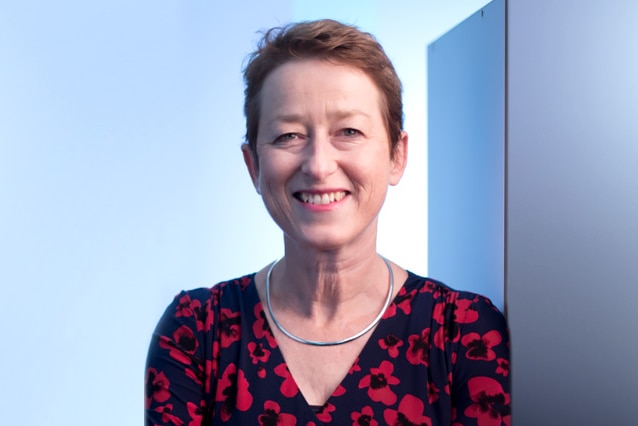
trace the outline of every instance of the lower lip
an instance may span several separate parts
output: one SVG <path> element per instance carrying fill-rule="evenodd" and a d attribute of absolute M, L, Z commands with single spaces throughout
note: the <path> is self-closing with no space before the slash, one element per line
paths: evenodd
<path fill-rule="evenodd" d="M 303 208 L 315 212 L 321 212 L 330 211 L 335 209 L 342 205 L 349 196 L 350 195 L 345 195 L 341 200 L 337 201 L 327 204 L 319 204 L 305 203 L 297 199 L 296 200 Z"/>

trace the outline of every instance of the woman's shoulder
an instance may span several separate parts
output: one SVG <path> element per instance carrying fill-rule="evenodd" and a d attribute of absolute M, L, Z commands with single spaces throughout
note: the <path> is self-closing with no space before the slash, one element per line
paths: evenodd
<path fill-rule="evenodd" d="M 408 278 L 404 287 L 407 293 L 419 294 L 425 297 L 431 298 L 433 302 L 433 315 L 441 318 L 452 319 L 458 323 L 468 323 L 476 321 L 480 317 L 503 317 L 502 313 L 492 302 L 489 298 L 477 293 L 465 290 L 456 289 L 438 280 L 426 277 L 420 276 L 408 270 Z"/>
<path fill-rule="evenodd" d="M 210 287 L 199 287 L 181 291 L 174 297 L 177 299 L 184 297 L 188 297 L 191 299 L 196 299 L 202 301 L 217 297 L 221 295 L 242 293 L 252 286 L 254 286 L 255 273 L 251 273 L 246 275 L 236 278 L 219 282 Z"/>
<path fill-rule="evenodd" d="M 214 310 L 225 307 L 234 307 L 238 305 L 242 305 L 241 300 L 245 298 L 247 293 L 252 294 L 251 290 L 254 289 L 254 281 L 255 273 L 251 273 L 240 277 L 219 282 L 210 287 L 200 287 L 187 290 L 183 290 L 176 294 L 167 309 L 166 315 L 172 312 L 176 317 L 193 315 L 204 310 Z"/>
<path fill-rule="evenodd" d="M 172 336 L 186 334 L 194 339 L 196 335 L 202 338 L 216 327 L 221 319 L 240 316 L 246 310 L 251 310 L 248 306 L 256 306 L 259 301 L 256 291 L 250 291 L 254 286 L 254 273 L 237 278 L 220 282 L 210 287 L 201 287 L 188 290 L 183 290 L 177 294 L 167 306 L 156 327 L 155 336 Z"/>

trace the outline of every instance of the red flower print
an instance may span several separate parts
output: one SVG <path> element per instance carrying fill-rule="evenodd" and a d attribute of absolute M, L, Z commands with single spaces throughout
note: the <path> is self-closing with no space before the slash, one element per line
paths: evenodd
<path fill-rule="evenodd" d="M 212 346 L 211 358 L 206 360 L 205 365 L 206 378 L 205 383 L 205 391 L 208 392 L 210 391 L 211 377 L 217 377 L 218 373 L 220 353 L 220 348 L 219 343 L 215 341 Z"/>
<path fill-rule="evenodd" d="M 374 418 L 374 412 L 370 406 L 365 406 L 360 413 L 355 411 L 351 414 L 351 418 L 353 422 L 351 426 L 378 426 L 378 422 Z"/>
<path fill-rule="evenodd" d="M 182 325 L 173 333 L 173 339 L 163 336 L 160 337 L 159 346 L 164 349 L 169 349 L 169 353 L 170 357 L 184 364 L 189 365 L 191 364 L 191 357 L 195 352 L 198 346 L 198 343 L 193 332 L 189 327 Z"/>
<path fill-rule="evenodd" d="M 258 418 L 259 424 L 262 426 L 296 426 L 296 416 L 286 413 L 281 413 L 279 404 L 273 401 L 268 400 L 264 404 L 264 414 L 259 415 Z"/>
<path fill-rule="evenodd" d="M 411 302 L 416 292 L 417 291 L 412 291 L 408 293 L 403 287 L 396 296 L 393 303 L 388 307 L 383 316 L 383 319 L 395 317 L 398 308 L 399 309 L 408 316 L 411 312 Z"/>
<path fill-rule="evenodd" d="M 175 317 L 190 317 L 194 315 L 193 308 L 195 306 L 201 307 L 201 303 L 198 299 L 193 302 L 188 294 L 181 297 L 177 305 Z"/>
<path fill-rule="evenodd" d="M 265 337 L 267 340 L 270 347 L 273 348 L 277 347 L 277 343 L 271 330 L 261 303 L 258 303 L 254 309 L 254 313 L 257 319 L 257 320 L 253 325 L 253 332 L 256 338 L 261 339 Z"/>
<path fill-rule="evenodd" d="M 396 394 L 390 389 L 390 385 L 395 385 L 401 382 L 400 380 L 392 375 L 394 367 L 391 362 L 383 360 L 378 368 L 371 368 L 371 373 L 363 377 L 360 381 L 358 386 L 360 389 L 368 387 L 368 395 L 374 402 L 382 402 L 386 405 L 391 405 L 395 403 L 397 398 Z"/>
<path fill-rule="evenodd" d="M 215 361 L 208 359 L 204 361 L 196 359 L 192 367 L 186 367 L 184 371 L 185 375 L 190 378 L 199 385 L 203 385 L 206 392 L 210 392 L 211 378 L 216 376 L 217 363 Z M 218 345 L 216 341 L 212 346 Z"/>
<path fill-rule="evenodd" d="M 155 368 L 149 368 L 146 373 L 145 388 L 145 406 L 147 409 L 151 407 L 152 400 L 162 403 L 168 400 L 170 396 L 170 392 L 168 390 L 170 386 L 170 382 L 162 371 L 158 373 Z"/>
<path fill-rule="evenodd" d="M 506 378 L 509 374 L 510 369 L 510 365 L 508 360 L 504 358 L 498 358 L 497 361 L 498 366 L 497 367 L 495 372 L 504 376 Z"/>
<path fill-rule="evenodd" d="M 238 371 L 235 364 L 229 364 L 218 383 L 216 401 L 222 402 L 220 417 L 223 421 L 227 421 L 231 416 L 233 411 L 236 409 L 240 411 L 247 411 L 251 407 L 253 399 L 248 389 L 249 384 L 240 368 Z"/>
<path fill-rule="evenodd" d="M 249 286 L 252 281 L 252 279 L 248 276 L 243 276 L 239 282 L 240 287 L 243 292 L 248 286 Z"/>
<path fill-rule="evenodd" d="M 187 404 L 187 409 L 190 416 L 191 420 L 187 426 L 201 426 L 205 407 L 205 401 L 200 401 L 200 405 L 196 405 L 195 403 L 189 401 Z"/>
<path fill-rule="evenodd" d="M 480 377 L 473 377 L 468 380 L 468 387 L 471 399 L 474 403 L 466 408 L 464 412 L 466 416 L 477 419 L 477 426 L 502 426 L 503 423 L 509 426 L 511 422 L 510 403 L 510 395 L 505 393 L 499 382 L 489 377 Z"/>
<path fill-rule="evenodd" d="M 332 395 L 333 396 L 338 397 L 336 396 L 340 396 L 346 393 L 346 389 L 340 384 L 334 391 Z"/>
<path fill-rule="evenodd" d="M 393 303 L 394 304 L 390 304 L 384 313 L 382 317 L 382 319 L 386 319 L 391 318 L 395 316 L 397 311 L 397 306 Z"/>
<path fill-rule="evenodd" d="M 416 365 L 423 364 L 428 367 L 429 363 L 429 357 L 430 335 L 431 330 L 428 328 L 423 330 L 421 335 L 414 334 L 408 337 L 409 347 L 407 353 L 407 358 L 410 363 Z"/>
<path fill-rule="evenodd" d="M 423 414 L 424 408 L 423 402 L 418 398 L 410 394 L 406 394 L 399 404 L 398 410 L 390 409 L 389 408 L 384 411 L 384 418 L 387 425 L 403 425 L 408 426 L 415 425 L 421 425 L 432 426 L 430 417 Z"/>
<path fill-rule="evenodd" d="M 388 353 L 391 358 L 396 358 L 399 353 L 398 348 L 403 345 L 403 341 L 398 338 L 397 336 L 393 335 L 388 335 L 382 339 L 379 339 L 378 343 L 382 349 L 387 349 Z"/>
<path fill-rule="evenodd" d="M 361 371 L 361 367 L 359 365 L 359 358 L 357 357 L 350 369 L 348 374 L 351 375 L 357 372 Z"/>
<path fill-rule="evenodd" d="M 212 323 L 212 315 L 209 315 L 209 310 L 208 312 L 207 306 L 201 306 L 197 300 L 198 304 L 194 304 L 192 309 L 196 320 L 197 330 L 200 332 L 207 332 L 210 330 Z"/>
<path fill-rule="evenodd" d="M 181 426 L 185 423 L 176 416 L 172 414 L 173 406 L 172 404 L 168 404 L 165 406 L 158 406 L 155 411 L 162 414 L 162 422 L 165 424 L 171 424 L 177 426 Z"/>
<path fill-rule="evenodd" d="M 478 318 L 478 313 L 472 305 L 474 300 L 462 299 L 458 299 L 456 300 L 437 303 L 434 308 L 433 316 L 439 324 L 443 324 L 450 319 L 457 323 L 474 323 Z"/>
<path fill-rule="evenodd" d="M 411 312 L 411 302 L 414 297 L 416 293 L 416 290 L 414 290 L 407 292 L 404 287 L 400 291 L 395 298 L 395 304 L 398 308 L 402 310 L 404 314 L 409 315 Z"/>
<path fill-rule="evenodd" d="M 433 382 L 429 382 L 428 385 L 428 399 L 430 404 L 432 404 L 438 400 L 439 396 L 439 390 Z"/>
<path fill-rule="evenodd" d="M 433 318 L 440 324 L 445 326 L 435 333 L 434 342 L 436 347 L 443 350 L 445 345 L 446 339 L 451 342 L 457 342 L 460 336 L 460 329 L 459 324 L 474 323 L 478 318 L 478 313 L 472 305 L 475 301 L 464 299 L 442 302 L 436 304 L 433 313 Z"/>
<path fill-rule="evenodd" d="M 260 362 L 264 363 L 268 361 L 271 351 L 267 349 L 265 349 L 261 343 L 249 342 L 248 345 L 248 350 L 253 364 L 257 364 Z"/>
<path fill-rule="evenodd" d="M 221 284 L 211 287 L 210 291 L 211 293 L 210 299 L 211 301 L 211 306 L 215 307 L 219 305 L 220 293 L 227 285 L 227 283 L 221 283 Z"/>
<path fill-rule="evenodd" d="M 479 314 L 475 306 L 475 304 L 479 301 L 479 297 L 477 295 L 474 299 L 470 300 L 457 300 L 456 303 L 457 307 L 456 316 L 457 322 L 464 324 L 474 323 L 478 320 Z"/>
<path fill-rule="evenodd" d="M 295 396 L 299 391 L 298 387 L 296 383 L 292 377 L 288 368 L 285 363 L 283 363 L 275 367 L 274 371 L 277 376 L 284 378 L 284 380 L 281 385 L 280 388 L 281 393 L 286 397 L 291 398 Z"/>
<path fill-rule="evenodd" d="M 436 283 L 432 282 L 433 281 L 426 280 L 420 291 L 422 293 L 434 293 L 434 289 L 438 287 Z"/>
<path fill-rule="evenodd" d="M 194 316 L 196 321 L 198 331 L 208 331 L 210 328 L 210 324 L 208 320 L 207 310 L 203 308 L 201 303 L 198 299 L 192 300 L 189 294 L 184 294 L 179 300 L 176 310 L 175 317 L 190 317 Z"/>
<path fill-rule="evenodd" d="M 335 407 L 333 404 L 327 403 L 318 411 L 316 415 L 318 419 L 325 423 L 328 423 L 332 421 L 332 418 L 331 413 L 335 411 Z"/>
<path fill-rule="evenodd" d="M 210 331 L 213 325 L 217 320 L 216 316 L 212 314 L 213 310 L 219 305 L 219 290 L 218 286 L 214 286 L 211 290 L 210 298 L 203 306 L 198 308 L 194 308 L 194 311 L 197 323 L 197 327 L 198 331 L 202 331 L 206 332 Z"/>
<path fill-rule="evenodd" d="M 496 330 L 492 330 L 481 336 L 477 333 L 469 333 L 461 339 L 461 343 L 467 348 L 466 357 L 473 360 L 482 360 L 491 361 L 496 359 L 496 353 L 491 349 L 502 341 L 500 333 Z"/>
<path fill-rule="evenodd" d="M 240 312 L 233 312 L 229 309 L 225 308 L 220 308 L 220 322 L 219 327 L 221 335 L 220 342 L 222 348 L 228 348 L 233 342 L 239 341 L 241 332 L 240 331 L 240 322 L 241 324 Z"/>
<path fill-rule="evenodd" d="M 190 378 L 198 384 L 202 385 L 203 381 L 202 379 L 204 376 L 203 367 L 203 363 L 196 363 L 194 367 L 196 368 L 194 369 L 190 368 L 186 368 L 184 372 L 186 376 Z"/>
<path fill-rule="evenodd" d="M 266 377 L 267 373 L 267 371 L 265 367 L 260 365 L 257 370 L 257 376 L 262 379 L 263 379 Z"/>
<path fill-rule="evenodd" d="M 433 339 L 435 347 L 441 350 L 445 350 L 445 343 L 446 331 L 450 331 L 451 330 L 446 330 L 443 326 L 436 331 L 436 332 Z M 457 333 L 456 337 L 457 341 L 459 336 Z M 452 327 L 458 327 L 456 324 Z"/>

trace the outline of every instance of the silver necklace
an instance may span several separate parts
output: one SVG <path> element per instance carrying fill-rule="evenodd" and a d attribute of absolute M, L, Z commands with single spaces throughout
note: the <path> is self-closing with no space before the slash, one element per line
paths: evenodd
<path fill-rule="evenodd" d="M 266 279 L 266 302 L 269 313 L 276 327 L 285 335 L 293 340 L 303 344 L 315 346 L 332 346 L 344 344 L 357 339 L 365 334 L 378 324 L 391 302 L 394 288 L 394 278 L 392 268 L 389 262 L 385 257 L 381 256 L 387 266 L 389 273 L 389 290 L 384 305 L 379 313 L 369 325 L 359 332 L 347 338 L 335 341 L 320 341 L 308 340 L 297 336 L 288 331 L 280 324 L 275 315 L 271 306 L 270 289 L 270 280 L 272 272 L 275 266 L 280 260 L 273 262 L 268 271 Z"/>

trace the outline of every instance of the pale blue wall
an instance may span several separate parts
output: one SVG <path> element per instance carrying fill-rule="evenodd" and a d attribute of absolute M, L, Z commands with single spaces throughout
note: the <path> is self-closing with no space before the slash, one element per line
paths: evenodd
<path fill-rule="evenodd" d="M 381 214 L 380 251 L 418 273 L 427 273 L 427 232 L 424 46 L 482 6 L 486 1 L 382 1 L 359 2 L 245 1 L 31 1 L 0 1 L 0 281 L 2 308 L 0 312 L 0 409 L 2 425 L 105 425 L 142 423 L 144 364 L 149 337 L 162 311 L 179 290 L 213 283 L 255 270 L 281 254 L 281 236 L 251 186 L 238 149 L 243 137 L 241 62 L 257 41 L 256 31 L 296 19 L 331 17 L 350 21 L 378 35 L 398 69 L 405 86 L 406 126 L 411 135 L 410 160 L 404 181 L 389 196 L 387 209 Z"/>
<path fill-rule="evenodd" d="M 253 46 L 255 30 L 290 19 L 286 2 L 253 3 L 249 14 L 244 13 L 239 2 L 230 10 L 220 2 L 130 1 L 61 1 L 0 2 L 0 255 L 0 279 L 2 307 L 0 311 L 0 342 L 1 425 L 105 425 L 142 423 L 144 362 L 151 332 L 167 304 L 180 289 L 200 286 L 255 269 L 261 263 L 254 251 L 273 249 L 268 240 L 279 242 L 280 235 L 268 219 L 244 172 L 239 147 L 243 136 L 241 61 Z M 261 239 L 254 239 L 256 224 L 262 221 Z"/>

